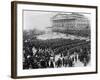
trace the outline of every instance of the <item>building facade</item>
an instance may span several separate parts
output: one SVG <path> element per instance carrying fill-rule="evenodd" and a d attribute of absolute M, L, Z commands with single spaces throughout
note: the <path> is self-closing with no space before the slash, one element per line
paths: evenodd
<path fill-rule="evenodd" d="M 52 27 L 53 29 L 66 30 L 81 30 L 88 29 L 89 31 L 90 27 L 90 23 L 88 19 L 88 17 L 87 19 L 84 15 L 77 13 L 69 13 L 67 14 L 57 14 L 51 18 L 52 23 Z"/>

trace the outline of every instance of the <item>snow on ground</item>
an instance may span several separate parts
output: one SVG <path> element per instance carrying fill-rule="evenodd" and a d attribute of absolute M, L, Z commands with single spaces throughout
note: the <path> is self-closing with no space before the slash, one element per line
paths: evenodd
<path fill-rule="evenodd" d="M 83 63 L 78 60 L 78 62 L 77 60 L 74 64 L 74 67 L 83 67 L 85 65 Z"/>
<path fill-rule="evenodd" d="M 46 32 L 45 34 L 37 36 L 37 39 L 45 40 L 48 39 L 53 39 L 57 38 L 70 39 L 72 40 L 77 39 L 89 41 L 89 38 L 78 36 L 68 34 L 68 35 L 62 33 L 52 32 Z"/>

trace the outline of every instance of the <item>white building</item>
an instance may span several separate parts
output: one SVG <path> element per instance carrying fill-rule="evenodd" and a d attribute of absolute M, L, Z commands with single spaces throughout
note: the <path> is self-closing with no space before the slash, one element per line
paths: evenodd
<path fill-rule="evenodd" d="M 89 31 L 90 27 L 89 25 L 90 23 L 88 19 L 88 18 L 85 17 L 85 16 L 78 13 L 70 13 L 68 14 L 57 14 L 51 18 L 52 24 L 52 29 L 56 29 L 65 30 L 81 30 L 88 29 Z"/>

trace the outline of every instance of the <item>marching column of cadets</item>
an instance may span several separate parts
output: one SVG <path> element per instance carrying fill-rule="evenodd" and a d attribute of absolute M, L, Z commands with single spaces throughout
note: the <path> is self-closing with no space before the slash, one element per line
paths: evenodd
<path fill-rule="evenodd" d="M 72 54 L 71 55 L 69 51 L 67 48 L 66 55 L 62 52 L 62 53 L 55 54 L 55 53 L 57 49 L 53 49 L 53 50 L 50 48 L 43 48 L 45 49 L 39 48 L 37 49 L 33 46 L 32 48 L 26 47 L 25 48 L 23 52 L 24 52 L 23 65 L 23 69 L 31 69 L 46 68 L 52 68 L 67 67 L 74 67 L 76 62 L 79 61 L 84 65 L 82 66 L 87 66 L 88 62 L 89 64 L 90 58 L 90 48 L 85 48 L 87 47 L 83 48 L 81 47 L 79 48 L 74 50 Z"/>

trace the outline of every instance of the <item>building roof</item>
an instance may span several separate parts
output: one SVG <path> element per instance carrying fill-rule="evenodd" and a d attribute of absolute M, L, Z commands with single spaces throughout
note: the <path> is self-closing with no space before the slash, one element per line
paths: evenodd
<path fill-rule="evenodd" d="M 67 19 L 74 19 L 81 18 L 85 18 L 85 16 L 79 13 L 73 13 L 75 12 L 71 13 L 68 13 L 64 14 L 60 13 L 55 15 L 55 16 L 52 17 L 52 20 L 56 20 Z"/>

